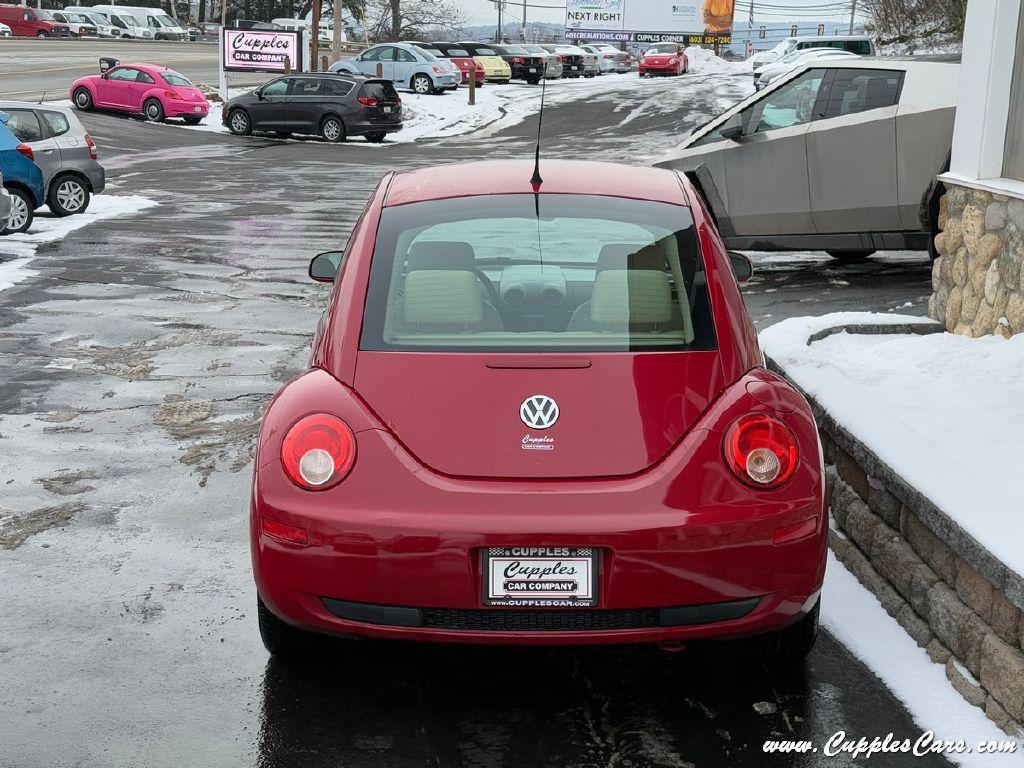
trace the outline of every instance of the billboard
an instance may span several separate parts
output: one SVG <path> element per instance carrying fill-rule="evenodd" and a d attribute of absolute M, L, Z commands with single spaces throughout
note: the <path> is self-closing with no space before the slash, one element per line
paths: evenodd
<path fill-rule="evenodd" d="M 303 71 L 301 31 L 274 31 L 248 30 L 224 28 L 222 34 L 223 70 L 228 71 L 239 71 L 283 73 L 287 71 L 298 72 Z"/>
<path fill-rule="evenodd" d="M 647 43 L 670 41 L 691 45 L 731 43 L 734 8 L 734 0 L 566 0 L 566 39 L 585 39 Z"/>

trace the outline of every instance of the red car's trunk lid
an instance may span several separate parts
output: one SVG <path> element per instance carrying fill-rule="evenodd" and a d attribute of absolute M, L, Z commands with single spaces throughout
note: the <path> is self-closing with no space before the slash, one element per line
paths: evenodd
<path fill-rule="evenodd" d="M 717 352 L 696 352 L 503 355 L 360 351 L 356 370 L 355 389 L 403 444 L 423 463 L 442 473 L 457 476 L 508 478 L 572 478 L 628 475 L 642 471 L 662 458 L 694 423 L 724 385 Z M 521 405 L 535 394 L 554 399 L 560 415 L 552 426 L 542 429 L 528 426 L 521 417 Z"/>

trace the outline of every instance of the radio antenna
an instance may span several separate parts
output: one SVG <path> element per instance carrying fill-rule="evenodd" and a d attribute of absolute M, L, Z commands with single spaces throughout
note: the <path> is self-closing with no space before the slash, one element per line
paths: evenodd
<path fill-rule="evenodd" d="M 540 155 L 542 132 L 542 128 L 544 105 L 546 89 L 546 77 L 541 78 L 542 91 L 538 121 L 537 138 L 535 152 L 535 166 L 531 182 L 535 188 L 542 184 L 543 180 L 540 174 Z"/>

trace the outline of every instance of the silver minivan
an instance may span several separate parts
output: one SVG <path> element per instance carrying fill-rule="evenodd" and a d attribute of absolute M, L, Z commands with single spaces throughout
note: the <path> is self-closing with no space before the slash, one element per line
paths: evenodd
<path fill-rule="evenodd" d="M 47 104 L 11 101 L 0 101 L 0 110 L 10 115 L 7 126 L 17 138 L 31 148 L 36 163 L 43 172 L 47 203 L 53 215 L 64 216 L 83 213 L 88 207 L 91 195 L 102 192 L 105 186 L 105 171 L 98 162 L 95 144 L 71 109 Z"/>
<path fill-rule="evenodd" d="M 854 58 L 807 62 L 698 128 L 676 148 L 654 164 L 686 174 L 703 197 L 727 246 L 739 250 L 824 250 L 843 262 L 862 259 L 879 249 L 933 249 L 942 186 L 935 177 L 948 169 L 958 80 L 958 64 L 950 62 Z"/>

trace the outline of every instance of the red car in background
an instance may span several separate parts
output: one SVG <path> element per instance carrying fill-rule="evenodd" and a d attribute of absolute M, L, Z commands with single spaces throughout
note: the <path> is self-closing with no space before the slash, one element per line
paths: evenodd
<path fill-rule="evenodd" d="M 159 122 L 167 118 L 181 118 L 188 124 L 196 125 L 209 114 L 210 106 L 204 94 L 188 78 L 166 67 L 149 64 L 117 64 L 98 75 L 82 77 L 73 83 L 70 90 L 71 99 L 76 108 L 83 110 L 99 108 L 144 115 L 148 120 Z"/>
<path fill-rule="evenodd" d="M 55 20 L 49 11 L 24 5 L 0 5 L 0 22 L 10 27 L 12 36 L 54 37 L 69 37 L 71 33 L 69 25 Z"/>
<path fill-rule="evenodd" d="M 425 48 L 436 56 L 449 59 L 462 71 L 462 85 L 468 85 L 470 77 L 470 71 L 474 73 L 476 81 L 476 87 L 482 87 L 486 78 L 484 66 L 475 60 L 467 50 L 445 43 L 414 43 Z"/>
<path fill-rule="evenodd" d="M 310 368 L 282 388 L 269 403 L 258 440 L 249 516 L 260 633 L 271 654 L 300 656 L 312 649 L 312 634 L 470 643 L 543 644 L 661 643 L 675 649 L 688 639 L 766 635 L 765 654 L 784 661 L 803 658 L 815 640 L 828 532 L 823 462 L 816 426 L 807 401 L 785 381 L 767 370 L 735 279 L 749 277 L 750 261 L 727 251 L 690 182 L 672 171 L 589 162 L 543 161 L 535 184 L 533 162 L 501 161 L 438 166 L 387 175 L 373 194 L 350 237 L 346 251 L 321 254 L 310 263 L 311 278 L 334 283 L 332 298 L 315 336 Z"/>
<path fill-rule="evenodd" d="M 653 45 L 642 54 L 639 60 L 639 77 L 658 75 L 679 75 L 688 73 L 688 58 L 682 45 L 677 43 L 667 42 L 661 42 Z"/>

